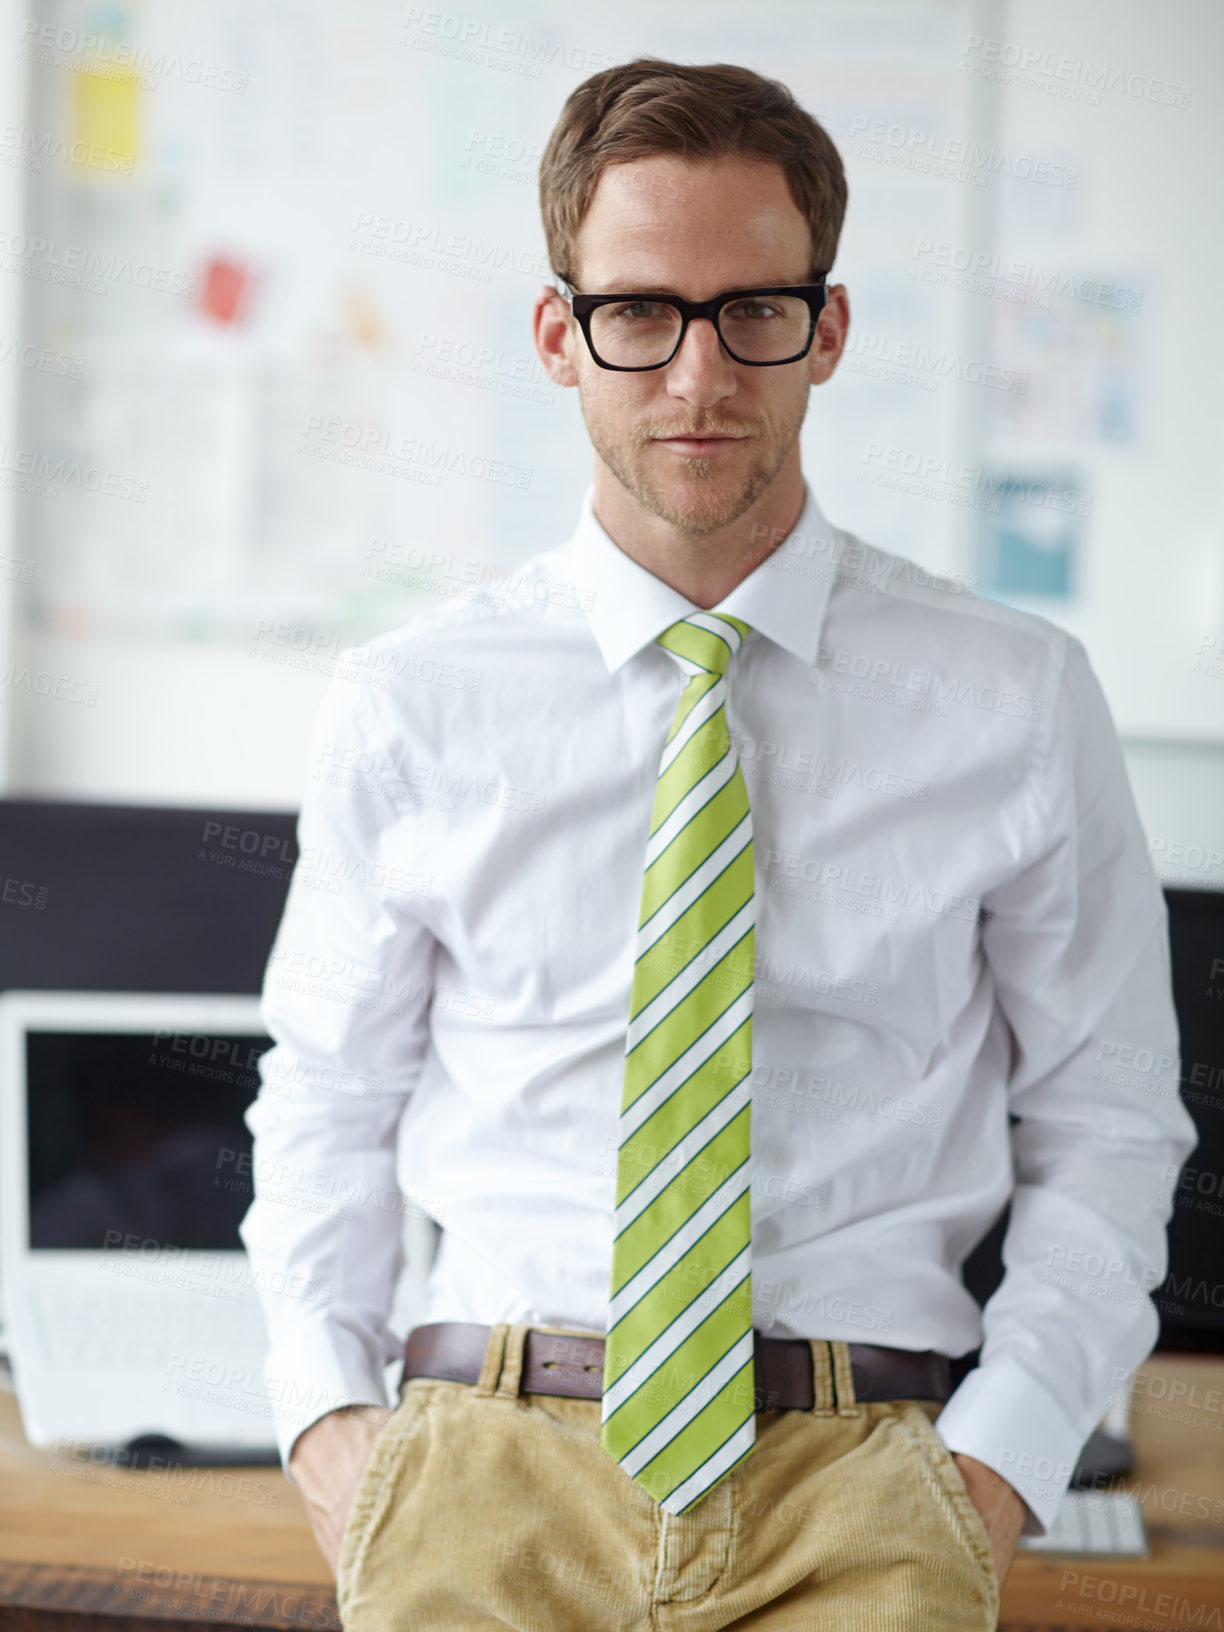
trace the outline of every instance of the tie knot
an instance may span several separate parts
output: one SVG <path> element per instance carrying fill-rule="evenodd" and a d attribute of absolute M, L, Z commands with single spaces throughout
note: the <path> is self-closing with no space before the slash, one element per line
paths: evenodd
<path fill-rule="evenodd" d="M 682 666 L 692 665 L 690 672 L 703 671 L 721 676 L 725 674 L 731 656 L 738 650 L 751 626 L 743 619 L 720 613 L 703 611 L 691 615 L 673 624 L 657 638 L 657 642 L 682 662 Z"/>

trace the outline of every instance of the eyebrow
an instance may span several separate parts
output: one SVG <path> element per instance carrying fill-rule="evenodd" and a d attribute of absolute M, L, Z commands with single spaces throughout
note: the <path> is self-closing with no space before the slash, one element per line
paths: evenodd
<path fill-rule="evenodd" d="M 672 297 L 682 299 L 686 298 L 676 289 L 647 284 L 614 283 L 607 287 L 585 291 L 595 295 L 625 293 L 656 296 L 662 298 Z M 775 279 L 742 285 L 733 285 L 729 290 L 719 292 L 724 293 L 763 288 L 784 286 Z"/>
<path fill-rule="evenodd" d="M 589 291 L 593 294 L 624 293 L 648 294 L 662 296 L 676 296 L 683 298 L 678 290 L 647 284 L 637 284 L 613 281 L 606 287 Z"/>

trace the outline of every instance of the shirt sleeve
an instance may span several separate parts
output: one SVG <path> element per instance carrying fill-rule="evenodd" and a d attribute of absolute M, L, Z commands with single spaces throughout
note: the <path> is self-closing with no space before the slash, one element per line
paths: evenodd
<path fill-rule="evenodd" d="M 264 980 L 260 1015 L 274 1046 L 260 1060 L 261 1087 L 245 1118 L 252 1135 L 253 1200 L 240 1228 L 270 1338 L 264 1383 L 285 1472 L 296 1437 L 326 1412 L 346 1404 L 388 1404 L 383 1369 L 399 1356 L 388 1320 L 402 1259 L 404 1204 L 395 1180 L 397 1127 L 425 1055 L 435 941 L 414 910 L 423 897 L 411 870 L 411 810 L 379 768 L 391 763 L 368 684 L 332 677 L 313 725 L 307 780 L 297 826 L 299 855 Z"/>
<path fill-rule="evenodd" d="M 945 1445 L 994 1467 L 1028 1503 L 1024 1534 L 1045 1535 L 1053 1522 L 1082 1447 L 1120 1387 L 1155 1346 L 1160 1320 L 1150 1294 L 1165 1276 L 1174 1176 L 1198 1140 L 1193 1120 L 1179 1098 L 1180 1050 L 1172 993 L 1166 903 L 1150 865 L 1115 726 L 1082 642 L 1067 634 L 1051 720 L 1029 769 L 1035 860 L 984 896 L 983 944 L 1013 1043 L 1008 1092 L 1015 1187 L 1002 1252 L 1005 1275 L 984 1308 L 980 1363 L 965 1376 L 936 1421 Z"/>

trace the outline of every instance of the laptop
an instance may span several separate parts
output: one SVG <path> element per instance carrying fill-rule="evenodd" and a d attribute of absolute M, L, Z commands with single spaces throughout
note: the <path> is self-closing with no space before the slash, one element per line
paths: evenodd
<path fill-rule="evenodd" d="M 237 1229 L 252 1200 L 251 1137 L 242 1116 L 260 1087 L 258 1061 L 273 1042 L 262 1029 L 258 996 L 10 991 L 0 994 L 0 1309 L 26 1437 L 36 1446 L 97 1446 L 131 1462 L 154 1450 L 178 1460 L 276 1462 L 274 1402 L 265 1391 L 263 1369 L 267 1341 L 258 1290 Z"/>

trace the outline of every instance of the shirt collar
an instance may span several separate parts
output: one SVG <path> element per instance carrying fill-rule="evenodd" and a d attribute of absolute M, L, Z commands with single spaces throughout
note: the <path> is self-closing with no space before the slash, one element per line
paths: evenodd
<path fill-rule="evenodd" d="M 840 549 L 840 539 L 823 514 L 805 478 L 803 507 L 793 529 L 775 549 L 712 610 L 740 616 L 765 636 L 809 665 L 816 661 L 821 628 Z M 569 543 L 586 594 L 585 605 L 589 626 L 611 673 L 615 671 L 675 622 L 700 608 L 638 563 L 616 544 L 594 515 L 592 485 L 584 494 L 577 528 Z"/>

